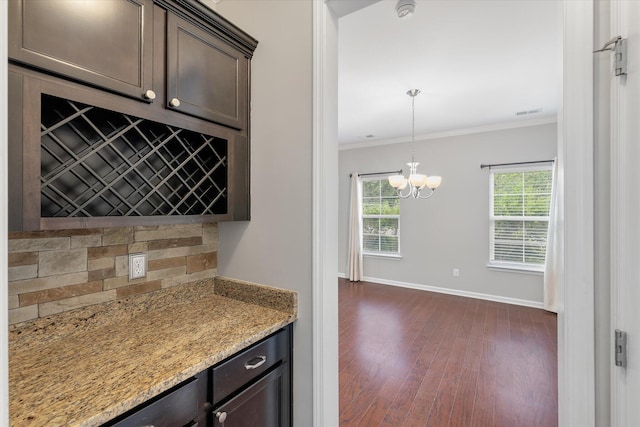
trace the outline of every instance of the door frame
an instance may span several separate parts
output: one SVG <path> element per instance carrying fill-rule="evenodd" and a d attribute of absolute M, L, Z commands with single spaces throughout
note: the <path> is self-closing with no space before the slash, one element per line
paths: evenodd
<path fill-rule="evenodd" d="M 6 199 L 4 203 L 0 202 L 0 425 L 9 425 L 9 417 L 8 366 L 8 235 L 8 204 Z M 8 38 L 7 34 L 8 12 L 8 2 L 4 2 L 0 10 L 0 58 L 0 111 L 5 113 L 0 114 L 0 153 L 7 153 L 8 147 L 8 125 L 7 106 L 8 90 L 7 86 L 8 78 Z M 8 195 L 7 155 L 0 155 L 0 194 Z"/>
<path fill-rule="evenodd" d="M 559 119 L 560 137 L 558 154 L 560 174 L 564 181 L 559 183 L 563 196 L 564 259 L 564 268 L 560 275 L 558 323 L 558 364 L 559 426 L 595 426 L 595 338 L 594 269 L 594 208 L 593 185 L 594 174 L 593 155 L 594 144 L 593 133 L 593 45 L 594 5 L 593 0 L 563 0 L 563 86 L 562 107 Z"/>
<path fill-rule="evenodd" d="M 312 258 L 313 364 L 313 426 L 339 426 L 338 379 L 338 292 L 337 286 L 338 204 L 338 157 L 337 134 L 338 130 L 337 111 L 338 79 L 337 65 L 338 51 L 337 41 L 338 29 L 338 18 L 331 13 L 325 1 L 314 0 L 312 4 L 313 24 L 313 94 L 312 98 L 313 110 L 313 146 L 312 237 Z"/>
<path fill-rule="evenodd" d="M 632 288 L 638 284 L 635 268 L 640 251 L 634 237 L 637 233 L 638 196 L 636 187 L 637 165 L 633 163 L 639 153 L 633 135 L 634 124 L 629 122 L 633 106 L 630 101 L 633 97 L 633 79 L 638 77 L 634 69 L 633 61 L 629 61 L 630 66 L 629 75 L 616 77 L 610 72 L 610 99 L 602 102 L 609 101 L 610 115 L 610 243 L 610 311 L 609 350 L 614 346 L 614 328 L 627 331 L 629 338 L 627 342 L 627 356 L 631 356 L 625 368 L 617 367 L 612 359 L 610 363 L 610 408 L 611 414 L 610 425 L 614 427 L 631 425 L 635 420 L 637 397 L 632 394 L 639 388 L 635 382 L 638 377 L 637 354 L 638 345 L 634 338 L 636 331 L 633 327 L 637 314 L 631 312 L 636 309 L 628 303 L 637 297 Z M 626 39 L 629 47 L 628 56 L 632 59 L 637 51 L 638 32 L 630 25 L 629 16 L 637 16 L 637 10 L 632 10 L 634 2 L 619 0 L 610 0 L 610 36 L 619 35 Z M 614 55 L 606 55 L 607 61 Z"/>
<path fill-rule="evenodd" d="M 563 32 L 563 78 L 562 107 L 559 114 L 559 143 L 558 147 L 559 187 L 564 193 L 562 206 L 563 230 L 563 267 L 560 272 L 558 327 L 558 371 L 559 425 L 566 427 L 576 426 L 591 427 L 595 425 L 595 340 L 594 273 L 592 268 L 594 256 L 593 139 L 593 32 L 594 0 L 562 0 Z M 332 34 L 327 31 L 327 21 L 333 18 L 325 1 L 313 1 L 313 73 L 313 126 L 313 179 L 314 183 L 313 228 L 313 313 L 314 427 L 337 425 L 338 408 L 336 398 L 329 398 L 338 391 L 336 354 L 338 337 L 333 334 L 335 324 L 329 320 L 337 316 L 337 288 L 326 285 L 338 277 L 333 258 L 338 239 L 327 235 L 326 227 L 337 213 L 333 209 L 338 195 L 333 186 L 338 157 L 332 152 L 336 125 L 327 121 L 326 112 L 337 104 L 337 93 L 330 90 L 332 66 L 337 62 L 337 47 L 333 45 Z"/>

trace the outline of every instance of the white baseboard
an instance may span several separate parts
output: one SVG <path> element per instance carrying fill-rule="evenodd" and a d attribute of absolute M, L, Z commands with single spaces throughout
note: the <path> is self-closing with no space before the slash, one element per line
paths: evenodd
<path fill-rule="evenodd" d="M 532 301 L 476 292 L 465 291 L 456 289 L 432 286 L 391 280 L 364 276 L 363 281 L 406 288 L 421 290 L 439 293 L 459 296 L 479 299 L 521 306 L 543 309 L 543 302 Z M 345 273 L 338 273 L 338 278 L 346 278 Z"/>

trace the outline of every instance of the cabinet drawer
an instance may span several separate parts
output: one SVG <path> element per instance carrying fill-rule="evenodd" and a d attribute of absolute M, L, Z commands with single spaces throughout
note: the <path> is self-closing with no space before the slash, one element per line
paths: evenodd
<path fill-rule="evenodd" d="M 213 410 L 214 427 L 286 427 L 290 425 L 287 392 L 287 384 L 288 378 L 286 374 L 287 364 L 280 366 L 243 391 L 225 404 Z"/>
<path fill-rule="evenodd" d="M 213 399 L 214 403 L 219 402 L 229 396 L 230 394 L 268 370 L 273 366 L 287 359 L 288 337 L 286 330 L 282 331 L 244 351 L 218 366 L 213 368 Z"/>
<path fill-rule="evenodd" d="M 199 415 L 199 398 L 200 382 L 205 381 L 206 383 L 206 378 L 195 377 L 178 386 L 156 400 L 140 409 L 134 409 L 133 413 L 118 421 L 113 424 L 107 424 L 111 427 L 138 427 L 142 426 L 169 427 L 190 425 Z"/>

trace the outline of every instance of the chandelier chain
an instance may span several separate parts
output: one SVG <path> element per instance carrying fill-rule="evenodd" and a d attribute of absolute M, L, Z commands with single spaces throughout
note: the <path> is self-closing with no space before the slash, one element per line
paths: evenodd
<path fill-rule="evenodd" d="M 418 94 L 413 94 L 411 95 L 412 101 L 412 162 L 414 162 L 415 146 L 415 96 Z"/>

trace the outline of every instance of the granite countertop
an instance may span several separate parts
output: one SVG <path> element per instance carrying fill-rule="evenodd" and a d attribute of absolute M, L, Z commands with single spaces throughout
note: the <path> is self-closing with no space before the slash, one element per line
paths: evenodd
<path fill-rule="evenodd" d="M 217 278 L 197 282 L 39 319 L 10 327 L 9 357 L 10 422 L 16 426 L 97 426 L 127 411 L 294 321 L 297 316 L 297 293 L 225 278 Z"/>

